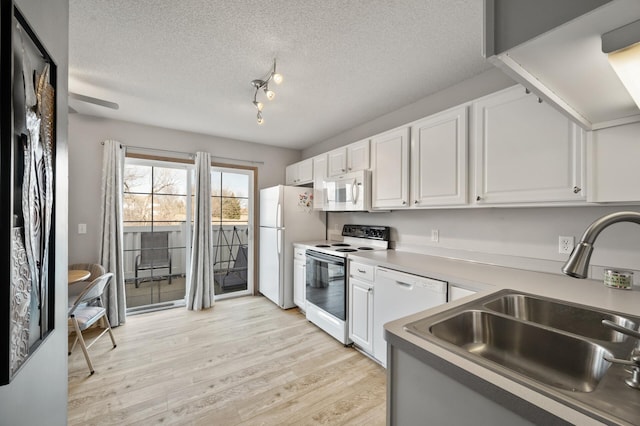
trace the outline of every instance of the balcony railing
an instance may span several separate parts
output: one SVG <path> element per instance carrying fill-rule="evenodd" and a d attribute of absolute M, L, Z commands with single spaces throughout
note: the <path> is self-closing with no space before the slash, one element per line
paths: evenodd
<path fill-rule="evenodd" d="M 153 226 L 153 230 L 157 232 L 168 232 L 168 241 L 171 266 L 172 285 L 168 285 L 169 268 L 160 268 L 152 270 L 142 270 L 138 271 L 139 288 L 134 289 L 136 256 L 140 254 L 141 248 L 141 233 L 151 231 L 149 226 L 124 226 L 124 261 L 125 279 L 128 285 L 127 306 L 131 307 L 166 301 L 161 296 L 162 287 L 166 286 L 163 294 L 168 294 L 166 290 L 171 289 L 175 295 L 179 294 L 178 287 L 184 288 L 184 278 L 189 267 L 187 259 L 188 246 L 190 251 L 192 229 L 188 228 L 186 221 L 180 225 Z M 244 224 L 240 225 L 225 224 L 212 226 L 214 261 L 214 271 L 218 274 L 232 269 L 237 258 L 240 247 L 248 245 L 248 225 Z M 158 285 L 153 287 L 144 284 L 154 280 Z M 128 299 L 134 298 L 134 293 L 141 302 Z M 140 296 L 141 292 L 146 292 L 144 297 Z M 224 292 L 224 288 L 215 290 Z"/>

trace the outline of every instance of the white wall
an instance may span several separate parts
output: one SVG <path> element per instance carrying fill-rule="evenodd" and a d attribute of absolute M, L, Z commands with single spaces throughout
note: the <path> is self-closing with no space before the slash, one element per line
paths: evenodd
<path fill-rule="evenodd" d="M 285 166 L 300 160 L 300 151 L 267 146 L 253 143 L 155 127 L 114 120 L 97 118 L 79 114 L 69 114 L 69 263 L 95 262 L 98 256 L 98 245 L 100 206 L 100 189 L 103 146 L 99 143 L 106 139 L 116 139 L 125 145 L 191 153 L 206 151 L 216 156 L 258 161 L 265 164 L 237 163 L 245 165 L 258 167 L 258 189 L 284 183 Z M 79 223 L 87 224 L 87 234 L 77 234 L 77 228 Z M 219 162 L 231 163 L 227 159 Z"/>
<path fill-rule="evenodd" d="M 577 243 L 587 227 L 596 219 L 608 213 L 624 210 L 640 212 L 640 206 L 615 207 L 585 206 L 579 207 L 495 208 L 442 209 L 399 211 L 384 213 L 329 213 L 329 228 L 331 233 L 338 235 L 344 223 L 392 226 L 391 236 L 394 246 L 399 249 L 470 259 L 508 266 L 558 273 L 568 255 L 558 253 L 558 236 L 574 236 Z M 600 279 L 602 267 L 613 267 L 640 270 L 640 226 L 630 223 L 618 223 L 605 230 L 596 241 L 591 264 L 593 277 Z M 431 229 L 439 230 L 439 242 L 431 242 Z M 640 283 L 636 275 L 636 285 Z"/>
<path fill-rule="evenodd" d="M 326 140 L 321 141 L 302 151 L 302 158 L 308 158 L 331 150 L 338 147 L 372 136 L 463 103 L 517 84 L 496 67 L 479 75 L 426 97 L 416 102 L 363 124 Z"/>
<path fill-rule="evenodd" d="M 68 0 L 14 0 L 16 4 L 50 53 L 57 65 L 57 89 L 56 98 L 57 106 L 55 208 L 55 315 L 54 330 L 30 357 L 9 385 L 0 386 L 0 425 L 22 426 L 41 425 L 64 426 L 67 422 L 67 232 L 67 105 L 68 53 Z"/>

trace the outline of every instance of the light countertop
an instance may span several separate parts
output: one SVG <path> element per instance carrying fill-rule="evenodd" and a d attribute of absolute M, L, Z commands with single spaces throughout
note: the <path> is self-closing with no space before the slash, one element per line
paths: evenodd
<path fill-rule="evenodd" d="M 352 261 L 366 263 L 437 279 L 478 291 L 478 293 L 386 324 L 384 329 L 391 340 L 402 343 L 414 353 L 424 352 L 444 359 L 460 368 L 525 400 L 565 420 L 575 424 L 602 424 L 592 418 L 534 390 L 453 353 L 446 349 L 403 330 L 406 324 L 449 309 L 453 307 L 502 289 L 511 289 L 633 315 L 640 316 L 640 290 L 621 290 L 605 287 L 601 281 L 576 279 L 559 274 L 542 273 L 420 254 L 391 250 L 366 253 L 359 253 L 349 256 Z"/>

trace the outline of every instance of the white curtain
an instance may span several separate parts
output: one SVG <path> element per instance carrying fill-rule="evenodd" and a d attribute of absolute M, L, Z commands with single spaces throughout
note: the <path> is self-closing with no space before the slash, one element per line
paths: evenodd
<path fill-rule="evenodd" d="M 195 199 L 195 210 L 189 280 L 187 284 L 187 299 L 186 307 L 190 310 L 200 310 L 213 307 L 214 299 L 214 279 L 212 242 L 213 243 L 211 220 L 211 157 L 209 153 L 199 151 L 196 156 Z"/>
<path fill-rule="evenodd" d="M 100 262 L 107 272 L 112 272 L 114 276 L 107 290 L 107 300 L 102 301 L 106 304 L 109 322 L 113 326 L 124 324 L 126 319 L 126 306 L 125 293 L 123 243 L 123 202 L 122 197 L 124 165 L 124 148 L 119 142 L 111 140 L 104 140 L 102 175 L 102 196 L 101 227 L 99 258 Z"/>

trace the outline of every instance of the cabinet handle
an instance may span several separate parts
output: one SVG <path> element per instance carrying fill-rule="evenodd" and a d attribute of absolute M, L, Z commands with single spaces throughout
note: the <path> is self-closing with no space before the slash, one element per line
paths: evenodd
<path fill-rule="evenodd" d="M 373 288 L 368 288 L 367 291 L 369 293 L 371 293 L 373 290 Z"/>
<path fill-rule="evenodd" d="M 538 103 L 542 103 L 543 101 L 539 96 L 538 99 Z"/>
<path fill-rule="evenodd" d="M 352 169 L 352 167 L 349 167 L 348 170 L 351 171 Z"/>
<path fill-rule="evenodd" d="M 420 201 L 416 200 L 415 199 L 414 204 L 418 205 L 416 204 L 419 204 L 419 202 Z"/>
<path fill-rule="evenodd" d="M 525 92 L 526 94 L 530 94 L 531 93 L 529 89 L 527 88 L 525 88 Z"/>
<path fill-rule="evenodd" d="M 402 203 L 402 205 L 406 205 L 407 204 L 406 201 L 403 200 Z"/>
<path fill-rule="evenodd" d="M 581 188 L 580 187 L 574 186 L 573 188 L 573 192 L 574 194 L 578 194 L 581 190 Z"/>
<path fill-rule="evenodd" d="M 357 269 L 358 272 L 363 274 L 367 272 L 365 270 Z"/>
<path fill-rule="evenodd" d="M 345 169 L 341 169 L 343 173 L 344 172 L 347 171 Z"/>
<path fill-rule="evenodd" d="M 482 198 L 479 196 L 477 196 L 476 199 L 476 201 L 481 201 Z"/>

